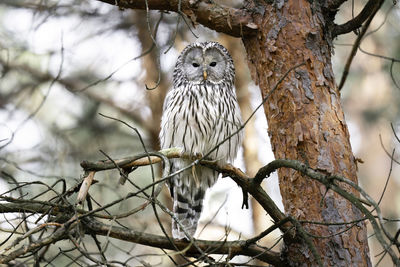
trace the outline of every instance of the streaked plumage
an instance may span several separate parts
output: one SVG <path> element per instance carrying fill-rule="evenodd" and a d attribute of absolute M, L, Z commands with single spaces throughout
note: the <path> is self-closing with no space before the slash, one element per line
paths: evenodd
<path fill-rule="evenodd" d="M 233 61 L 227 50 L 217 42 L 192 43 L 184 49 L 178 58 L 173 75 L 173 86 L 168 92 L 165 100 L 161 126 L 160 139 L 162 148 L 178 147 L 183 148 L 184 153 L 195 155 L 204 155 L 213 149 L 222 141 L 235 132 L 242 123 L 234 86 L 234 68 Z M 173 212 L 188 234 L 194 235 L 202 208 L 205 191 L 214 184 L 219 174 L 205 167 L 195 166 L 172 177 L 169 182 L 170 192 L 173 199 Z M 221 163 L 231 162 L 235 157 L 242 140 L 242 132 L 239 132 L 215 149 L 208 157 L 217 160 Z M 180 159 L 173 159 L 171 163 L 171 173 L 189 165 L 191 161 Z M 179 225 L 173 219 L 172 226 L 173 237 L 181 239 L 186 237 Z"/>

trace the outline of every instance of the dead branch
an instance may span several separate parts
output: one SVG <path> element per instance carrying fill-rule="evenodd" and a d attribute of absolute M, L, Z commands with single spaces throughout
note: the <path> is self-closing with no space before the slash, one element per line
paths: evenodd
<path fill-rule="evenodd" d="M 195 245 L 189 242 L 180 240 L 174 240 L 172 245 L 167 237 L 151 234 L 120 227 L 108 225 L 100 222 L 91 217 L 85 217 L 75 216 L 69 212 L 70 219 L 60 227 L 51 235 L 36 242 L 12 251 L 8 254 L 4 253 L 0 255 L 0 263 L 7 263 L 21 255 L 62 239 L 68 239 L 68 233 L 75 224 L 80 223 L 80 229 L 86 234 L 106 236 L 139 244 L 160 248 L 180 251 L 189 255 L 199 253 L 198 248 L 210 254 L 225 254 L 250 256 L 271 264 L 275 266 L 284 266 L 277 252 L 267 251 L 245 240 L 241 241 L 217 241 L 195 240 Z M 11 204 L 0 205 L 0 213 L 11 212 L 17 212 L 23 210 L 33 213 L 41 213 L 47 211 L 41 205 L 25 203 L 13 203 Z M 54 214 L 63 213 L 63 209 L 59 209 L 57 213 L 54 210 Z"/>
<path fill-rule="evenodd" d="M 174 250 L 174 244 L 179 250 L 186 251 L 189 255 L 198 253 L 198 250 L 191 244 L 186 241 L 180 240 L 174 240 L 173 246 L 170 242 L 170 240 L 165 237 L 141 232 L 114 226 L 104 224 L 92 219 L 87 219 L 82 222 L 87 232 L 98 235 L 107 235 L 111 237 L 144 245 L 161 248 Z M 284 266 L 279 256 L 280 254 L 276 252 L 267 251 L 254 245 L 251 245 L 246 248 L 246 241 L 217 241 L 195 240 L 196 245 L 206 252 L 212 254 L 223 254 L 244 255 L 254 257 L 265 262 L 272 264 L 275 266 Z"/>

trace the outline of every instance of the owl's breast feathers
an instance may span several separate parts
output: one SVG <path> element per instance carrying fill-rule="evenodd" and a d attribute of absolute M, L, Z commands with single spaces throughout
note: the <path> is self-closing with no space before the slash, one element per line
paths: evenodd
<path fill-rule="evenodd" d="M 236 155 L 237 151 L 242 139 L 241 131 L 229 138 L 227 138 L 238 130 L 242 123 L 233 85 L 229 83 L 225 83 L 215 84 L 206 82 L 201 84 L 191 84 L 178 86 L 169 91 L 166 98 L 162 120 L 162 124 L 160 136 L 162 148 L 177 147 L 183 148 L 186 153 L 195 154 L 205 154 L 215 148 L 209 157 L 225 161 L 231 161 Z"/>

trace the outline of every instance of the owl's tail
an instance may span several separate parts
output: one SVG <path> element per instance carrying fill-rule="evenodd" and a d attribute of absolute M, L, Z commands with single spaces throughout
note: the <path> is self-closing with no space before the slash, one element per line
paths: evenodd
<path fill-rule="evenodd" d="M 176 218 L 172 218 L 172 234 L 174 238 L 181 239 L 188 239 L 185 232 L 192 237 L 195 234 L 199 218 L 202 210 L 205 191 L 201 188 L 196 188 L 190 187 L 184 184 L 180 184 L 178 187 L 175 183 L 171 191 L 173 198 L 173 212 Z"/>

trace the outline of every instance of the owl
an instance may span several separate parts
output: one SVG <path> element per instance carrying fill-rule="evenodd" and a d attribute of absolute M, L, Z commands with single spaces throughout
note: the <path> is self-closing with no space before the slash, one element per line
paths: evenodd
<path fill-rule="evenodd" d="M 234 83 L 235 75 L 233 60 L 225 47 L 216 42 L 204 42 L 189 44 L 181 53 L 177 60 L 173 74 L 173 85 L 166 95 L 161 123 L 160 140 L 161 148 L 180 147 L 184 154 L 199 155 L 205 155 L 211 151 L 207 158 L 214 160 L 219 164 L 230 162 L 235 158 L 242 139 L 242 131 L 237 131 L 242 124 L 241 116 L 236 96 Z M 206 190 L 214 184 L 218 177 L 218 173 L 204 166 L 196 165 L 171 177 L 168 184 L 173 201 L 173 212 L 175 216 L 172 220 L 172 234 L 175 239 L 188 239 L 185 233 L 194 236 L 203 205 L 203 201 Z M 171 160 L 171 174 L 191 164 L 190 160 L 180 158 Z"/>

